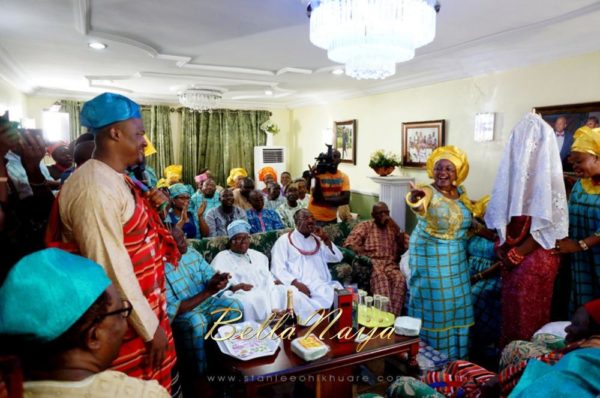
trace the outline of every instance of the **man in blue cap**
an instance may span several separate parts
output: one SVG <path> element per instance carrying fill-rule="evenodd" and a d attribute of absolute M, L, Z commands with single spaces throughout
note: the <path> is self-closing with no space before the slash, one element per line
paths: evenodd
<path fill-rule="evenodd" d="M 171 389 L 171 373 L 176 360 L 167 313 L 164 280 L 164 262 L 167 257 L 171 263 L 176 264 L 179 256 L 175 243 L 156 212 L 156 206 L 167 199 L 159 191 L 151 191 L 144 195 L 139 185 L 126 176 L 126 169 L 142 160 L 147 145 L 139 105 L 122 95 L 110 93 L 104 93 L 85 103 L 80 114 L 81 123 L 95 136 L 95 149 L 92 158 L 77 169 L 65 183 L 59 195 L 60 227 L 63 240 L 78 250 L 82 255 L 95 261 L 105 269 L 123 299 L 129 300 L 134 308 L 129 322 L 130 328 L 119 356 L 113 364 L 113 368 L 132 376 L 144 379 L 155 379 L 167 389 Z"/>
<path fill-rule="evenodd" d="M 155 381 L 145 381 L 130 377 L 120 372 L 106 370 L 117 356 L 127 329 L 127 319 L 132 309 L 129 302 L 120 298 L 114 286 L 102 268 L 91 260 L 56 249 L 47 249 L 27 255 L 13 267 L 0 289 L 0 352 L 18 355 L 25 373 L 24 396 L 33 398 L 55 396 L 69 397 L 78 396 L 91 396 L 100 398 L 131 397 L 169 397 L 168 392 Z"/>

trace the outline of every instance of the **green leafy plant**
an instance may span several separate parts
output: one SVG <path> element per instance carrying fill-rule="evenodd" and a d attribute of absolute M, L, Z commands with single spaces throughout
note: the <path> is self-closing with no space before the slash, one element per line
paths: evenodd
<path fill-rule="evenodd" d="M 260 129 L 266 133 L 269 133 L 274 135 L 278 133 L 279 133 L 280 129 L 275 123 L 270 120 L 269 120 L 260 125 Z"/>
<path fill-rule="evenodd" d="M 392 152 L 387 152 L 383 150 L 378 150 L 373 153 L 370 157 L 369 167 L 373 168 L 388 167 L 393 167 L 400 166 L 401 163 L 397 155 L 390 153 Z"/>

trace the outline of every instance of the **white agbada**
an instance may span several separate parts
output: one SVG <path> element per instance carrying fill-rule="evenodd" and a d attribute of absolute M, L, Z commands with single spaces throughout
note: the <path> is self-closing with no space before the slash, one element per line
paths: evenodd
<path fill-rule="evenodd" d="M 229 273 L 231 277 L 230 281 L 232 285 L 243 283 L 254 285 L 250 291 L 239 290 L 235 292 L 229 290 L 225 292 L 223 296 L 235 298 L 242 303 L 244 311 L 244 321 L 254 321 L 260 323 L 270 315 L 273 310 L 278 311 L 285 310 L 287 303 L 287 291 L 292 289 L 295 313 L 303 320 L 308 319 L 314 311 L 313 307 L 307 302 L 308 298 L 294 287 L 275 284 L 275 278 L 269 270 L 268 259 L 264 254 L 249 248 L 246 254 L 239 254 L 228 250 L 218 253 L 211 263 L 215 270 Z"/>
<path fill-rule="evenodd" d="M 289 286 L 296 279 L 304 284 L 310 289 L 311 295 L 307 300 L 313 310 L 329 309 L 333 303 L 334 289 L 341 289 L 342 285 L 338 281 L 333 281 L 327 265 L 328 262 L 339 262 L 344 258 L 339 249 L 332 242 L 332 250 L 320 240 L 320 250 L 312 255 L 301 254 L 299 249 L 309 253 L 316 249 L 318 238 L 313 235 L 306 238 L 295 229 L 290 234 L 286 233 L 277 240 L 272 250 L 271 263 L 271 271 L 284 285 Z M 293 243 L 296 247 L 292 246 L 290 239 Z"/>

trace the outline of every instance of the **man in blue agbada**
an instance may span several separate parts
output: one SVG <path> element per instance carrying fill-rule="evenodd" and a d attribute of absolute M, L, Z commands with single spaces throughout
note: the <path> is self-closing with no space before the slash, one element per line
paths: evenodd
<path fill-rule="evenodd" d="M 168 199 L 156 189 L 146 194 L 125 175 L 126 169 L 140 162 L 147 144 L 139 105 L 122 95 L 110 93 L 104 93 L 85 103 L 80 114 L 81 123 L 95 136 L 95 149 L 93 157 L 76 170 L 65 183 L 58 198 L 60 221 L 54 232 L 59 247 L 64 240 L 74 247 L 84 256 L 100 264 L 106 271 L 122 298 L 132 302 L 133 311 L 129 321 L 131 338 L 124 343 L 119 356 L 113 365 L 117 369 L 135 377 L 158 380 L 166 389 L 171 389 L 171 373 L 176 360 L 168 318 L 164 310 L 166 303 L 164 280 L 164 258 L 175 265 L 179 257 L 175 243 L 156 211 L 156 207 Z"/>
<path fill-rule="evenodd" d="M 131 304 L 126 300 L 121 300 L 114 286 L 102 268 L 91 260 L 56 249 L 47 249 L 27 255 L 13 267 L 0 289 L 0 354 L 18 355 L 25 373 L 24 396 L 32 398 L 55 396 L 71 397 L 76 396 L 92 396 L 100 398 L 129 397 L 169 397 L 168 392 L 155 381 L 145 381 L 130 377 L 123 373 L 107 370 L 117 355 L 127 329 L 127 319 L 131 312 Z"/>
<path fill-rule="evenodd" d="M 227 286 L 230 277 L 228 273 L 217 272 L 202 256 L 198 251 L 188 246 L 183 231 L 176 227 L 171 230 L 182 256 L 178 266 L 167 263 L 165 267 L 167 283 L 167 312 L 172 324 L 174 334 L 177 342 L 178 356 L 184 382 L 193 380 L 198 381 L 198 376 L 205 372 L 207 365 L 207 361 L 205 349 L 205 336 L 211 325 L 222 317 L 223 322 L 238 318 L 241 322 L 243 307 L 238 300 L 224 296 L 219 292 Z"/>

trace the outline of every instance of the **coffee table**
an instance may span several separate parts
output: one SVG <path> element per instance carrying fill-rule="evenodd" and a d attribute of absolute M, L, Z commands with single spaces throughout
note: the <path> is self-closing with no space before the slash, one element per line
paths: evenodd
<path fill-rule="evenodd" d="M 283 340 L 278 351 L 272 356 L 243 361 L 231 357 L 222 353 L 213 342 L 211 359 L 215 360 L 220 371 L 234 376 L 244 384 L 246 397 L 253 397 L 257 395 L 257 390 L 267 385 L 279 383 L 299 381 L 315 381 L 316 398 L 333 396 L 340 397 L 352 397 L 352 383 L 358 381 L 353 375 L 353 366 L 361 364 L 371 360 L 392 356 L 398 357 L 404 360 L 414 369 L 416 365 L 416 358 L 419 348 L 419 338 L 394 335 L 389 339 L 374 337 L 358 353 L 356 348 L 358 344 L 354 342 L 343 342 L 331 338 L 336 333 L 332 329 L 325 334 L 324 341 L 331 348 L 326 356 L 310 362 L 305 361 L 291 351 L 291 341 Z M 308 328 L 297 327 L 297 335 L 301 336 L 308 332 Z M 315 330 L 319 336 L 321 327 Z"/>

